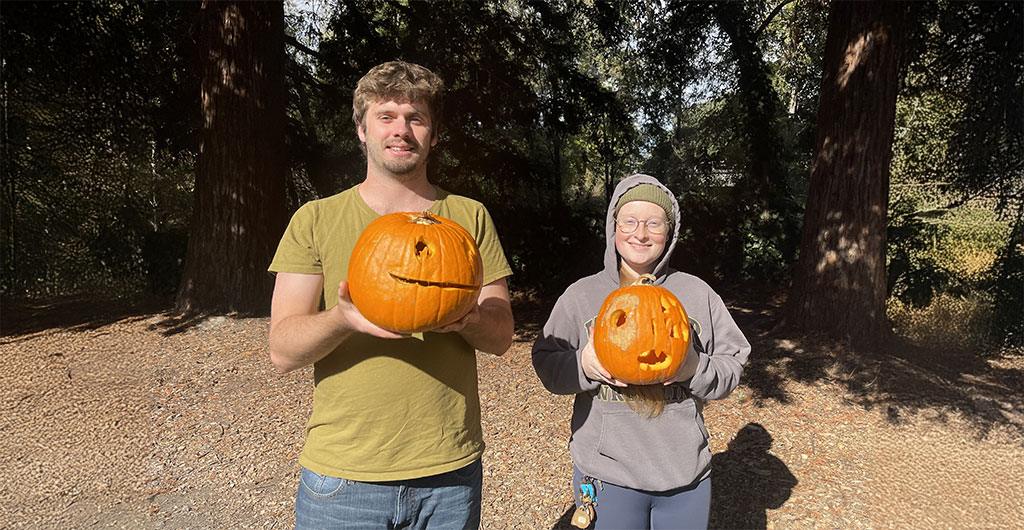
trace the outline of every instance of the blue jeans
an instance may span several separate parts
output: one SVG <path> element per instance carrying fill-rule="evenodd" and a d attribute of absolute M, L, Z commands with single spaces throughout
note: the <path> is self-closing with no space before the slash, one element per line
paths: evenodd
<path fill-rule="evenodd" d="M 465 467 L 447 473 L 415 479 L 383 482 L 360 482 L 321 475 L 303 467 L 296 500 L 296 530 L 360 529 L 375 530 L 391 529 L 474 530 L 480 526 L 482 486 L 482 465 L 479 459 Z"/>

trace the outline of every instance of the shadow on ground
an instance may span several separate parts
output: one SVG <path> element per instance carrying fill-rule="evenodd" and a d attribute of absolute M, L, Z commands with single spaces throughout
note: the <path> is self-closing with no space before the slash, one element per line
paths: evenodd
<path fill-rule="evenodd" d="M 151 325 L 149 329 L 153 331 L 158 331 L 164 335 L 169 336 L 184 332 L 202 323 L 215 315 L 200 313 L 190 313 L 186 314 L 172 313 L 166 313 L 163 319 Z"/>
<path fill-rule="evenodd" d="M 577 530 L 578 527 L 572 526 L 571 522 L 575 509 L 574 505 L 570 506 L 554 524 L 551 528 L 551 530 Z"/>
<path fill-rule="evenodd" d="M 789 498 L 798 481 L 783 461 L 769 452 L 773 441 L 771 434 L 760 424 L 749 423 L 738 431 L 726 450 L 713 456 L 712 496 L 708 529 L 735 529 L 762 530 L 767 528 L 767 510 L 780 508 Z M 569 530 L 575 528 L 570 524 L 574 508 L 570 506 L 550 530 Z"/>
<path fill-rule="evenodd" d="M 1007 425 L 1024 435 L 1024 398 L 1019 391 L 1024 385 L 1024 358 L 987 356 L 986 352 L 917 347 L 898 341 L 876 351 L 856 351 L 846 344 L 815 335 L 802 335 L 773 330 L 778 320 L 781 304 L 761 301 L 769 298 L 754 298 L 729 304 L 735 318 L 752 344 L 753 350 L 741 382 L 751 389 L 756 400 L 789 403 L 792 399 L 785 389 L 785 381 L 794 380 L 806 384 L 825 382 L 842 386 L 849 392 L 849 399 L 869 410 L 882 410 L 891 423 L 898 424 L 910 416 L 927 409 L 938 411 L 941 418 L 958 412 L 976 427 L 979 439 L 984 437 L 997 425 Z"/>
<path fill-rule="evenodd" d="M 796 381 L 806 384 L 827 383 L 841 386 L 847 390 L 850 400 L 869 410 L 879 410 L 895 425 L 924 410 L 937 411 L 939 420 L 955 413 L 973 423 L 978 439 L 984 438 L 996 426 L 1008 426 L 1024 436 L 1024 395 L 1018 390 L 1024 387 L 1024 358 L 990 356 L 983 352 L 952 349 L 926 349 L 903 343 L 895 343 L 879 351 L 856 351 L 845 344 L 820 336 L 774 331 L 779 320 L 784 299 L 780 294 L 731 288 L 722 290 L 734 318 L 754 347 L 740 383 L 750 389 L 757 403 L 776 402 L 788 405 L 793 399 L 786 389 L 787 381 Z M 524 300 L 514 304 L 518 340 L 531 342 L 540 331 L 554 303 L 554 298 L 537 300 Z"/>
<path fill-rule="evenodd" d="M 810 384 L 825 382 L 845 387 L 853 401 L 870 410 L 881 410 L 894 425 L 925 409 L 937 410 L 941 414 L 960 414 L 974 423 L 979 438 L 985 437 L 994 426 L 1007 425 L 1024 435 L 1024 396 L 1019 391 L 1024 385 L 1024 358 L 1004 358 L 986 357 L 979 352 L 950 349 L 925 349 L 897 343 L 881 351 L 858 352 L 841 343 L 820 336 L 773 332 L 781 308 L 781 296 L 733 289 L 725 297 L 735 319 L 754 347 L 740 384 L 751 389 L 756 402 L 774 401 L 785 404 L 792 400 L 785 387 L 788 379 Z M 140 320 L 157 315 L 164 316 L 150 328 L 166 335 L 181 333 L 205 321 L 210 315 L 200 314 L 184 315 L 173 313 L 170 298 L 150 296 L 130 299 L 123 298 L 69 297 L 27 301 L 6 297 L 0 300 L 0 337 L 12 337 L 6 343 L 18 342 L 24 336 L 52 329 L 79 331 L 95 329 L 126 319 Z M 517 342 L 532 342 L 545 322 L 556 298 L 530 298 L 513 299 Z"/>
<path fill-rule="evenodd" d="M 780 508 L 789 498 L 798 481 L 783 461 L 769 452 L 773 441 L 771 434 L 761 424 L 749 423 L 738 431 L 726 450 L 713 456 L 712 498 L 709 528 L 732 529 L 736 528 L 753 529 L 765 529 L 767 525 L 767 510 Z"/>
<path fill-rule="evenodd" d="M 120 298 L 96 296 L 68 297 L 58 297 L 43 299 L 25 300 L 5 296 L 0 302 L 0 337 L 13 337 L 6 343 L 14 343 L 34 334 L 50 330 L 75 331 L 85 331 L 97 329 L 121 321 L 132 321 L 143 320 L 159 314 L 163 317 L 149 326 L 150 330 L 169 336 L 184 332 L 216 316 L 208 313 L 180 313 L 173 310 L 173 300 L 167 297 L 153 296 L 141 296 L 133 298 Z"/>
<path fill-rule="evenodd" d="M 126 319 L 145 319 L 156 314 L 165 313 L 171 309 L 172 303 L 169 299 L 161 297 L 114 298 L 106 297 L 66 297 L 28 300 L 5 297 L 0 302 L 0 336 L 27 335 L 53 329 L 60 329 L 68 331 L 84 331 L 96 329 Z"/>

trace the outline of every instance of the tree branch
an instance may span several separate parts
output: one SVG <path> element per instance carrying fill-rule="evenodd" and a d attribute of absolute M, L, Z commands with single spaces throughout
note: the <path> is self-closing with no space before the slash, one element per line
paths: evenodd
<path fill-rule="evenodd" d="M 797 0 L 784 0 L 774 8 L 754 33 L 753 41 L 757 41 L 762 33 L 774 18 L 781 10 L 784 6 Z"/>
<path fill-rule="evenodd" d="M 319 52 L 308 47 L 301 43 L 293 36 L 286 34 L 284 38 L 286 44 L 288 44 L 292 46 L 300 51 L 305 53 L 319 60 L 323 59 Z"/>

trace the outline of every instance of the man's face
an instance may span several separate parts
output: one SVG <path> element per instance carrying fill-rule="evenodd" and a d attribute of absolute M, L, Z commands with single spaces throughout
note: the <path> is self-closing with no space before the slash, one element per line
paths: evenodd
<path fill-rule="evenodd" d="M 374 170 L 403 180 L 402 176 L 410 178 L 416 175 L 417 170 L 425 167 L 431 147 L 437 143 L 434 128 L 427 104 L 422 102 L 402 103 L 391 101 L 371 103 L 364 117 L 364 124 L 358 128 L 359 139 L 365 144 L 368 163 Z"/>

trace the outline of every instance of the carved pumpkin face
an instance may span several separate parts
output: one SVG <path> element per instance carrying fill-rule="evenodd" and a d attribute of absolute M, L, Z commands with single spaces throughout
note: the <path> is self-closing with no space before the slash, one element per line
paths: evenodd
<path fill-rule="evenodd" d="M 475 241 L 468 232 L 452 220 L 426 213 L 399 212 L 382 216 L 372 222 L 358 238 L 350 259 L 347 278 L 352 301 L 367 319 L 381 327 L 400 332 L 420 332 L 450 324 L 469 312 L 477 300 L 482 284 L 482 261 Z"/>
<path fill-rule="evenodd" d="M 689 347 L 690 335 L 689 319 L 682 305 L 670 291 L 662 287 L 643 283 L 653 281 L 653 276 L 643 275 L 632 285 L 616 289 L 604 301 L 597 318 L 594 331 L 595 351 L 603 367 L 615 378 L 625 383 L 643 385 L 665 382 L 673 375 L 681 364 Z"/>

